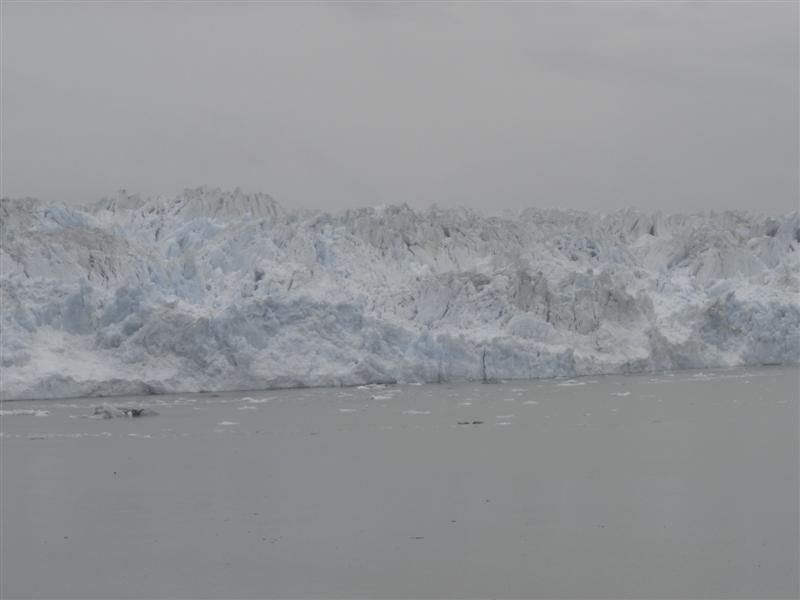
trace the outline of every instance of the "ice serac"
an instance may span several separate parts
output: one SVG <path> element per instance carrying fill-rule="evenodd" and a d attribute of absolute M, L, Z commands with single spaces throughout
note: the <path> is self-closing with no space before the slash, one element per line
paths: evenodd
<path fill-rule="evenodd" d="M 24 199 L 2 199 L 0 390 L 6 399 L 375 383 L 522 378 L 768 363 L 792 363 L 800 361 L 800 214 L 764 217 L 740 213 L 665 215 L 628 210 L 602 216 L 580 212 L 530 209 L 505 217 L 486 217 L 467 210 L 414 210 L 402 205 L 330 213 L 286 210 L 267 195 L 198 188 L 173 198 L 146 198 L 121 192 L 85 209 Z"/>

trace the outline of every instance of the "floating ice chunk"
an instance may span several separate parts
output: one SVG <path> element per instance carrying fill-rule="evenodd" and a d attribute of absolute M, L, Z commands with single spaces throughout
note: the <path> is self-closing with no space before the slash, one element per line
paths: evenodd
<path fill-rule="evenodd" d="M 610 395 L 614 396 L 623 397 L 629 396 L 632 393 L 629 391 L 626 391 L 622 392 L 612 392 Z"/>
<path fill-rule="evenodd" d="M 249 410 L 253 411 L 254 410 L 258 410 L 258 408 L 253 406 L 246 405 L 244 406 L 238 407 L 237 410 Z"/>
<path fill-rule="evenodd" d="M 538 404 L 538 401 L 534 400 L 528 400 L 523 402 L 523 405 L 534 405 Z"/>
<path fill-rule="evenodd" d="M 581 386 L 586 385 L 586 382 L 573 380 L 569 380 L 558 384 L 556 385 L 561 386 Z"/>
<path fill-rule="evenodd" d="M 252 398 L 248 400 L 249 403 L 254 404 L 268 403 L 271 399 L 272 398 L 268 398 L 252 399 Z"/>
<path fill-rule="evenodd" d="M 371 399 L 376 400 L 390 400 L 392 399 L 392 395 L 373 395 L 372 394 Z"/>
<path fill-rule="evenodd" d="M 470 402 L 459 402 L 458 405 L 461 406 L 470 406 L 474 403 Z"/>
<path fill-rule="evenodd" d="M 502 421 L 504 422 L 499 422 L 495 423 L 495 425 L 500 426 L 508 426 L 512 424 L 510 422 Z"/>
<path fill-rule="evenodd" d="M 109 404 L 103 404 L 94 408 L 93 416 L 108 419 L 112 418 L 129 417 L 138 418 L 136 417 L 153 416 L 159 415 L 156 411 L 151 408 L 142 406 L 117 406 Z"/>
<path fill-rule="evenodd" d="M 697 382 L 701 382 L 711 380 L 717 378 L 713 375 L 708 374 L 701 372 L 694 374 L 689 377 L 684 381 Z"/>
<path fill-rule="evenodd" d="M 498 415 L 494 418 L 501 419 L 506 419 L 513 418 L 514 416 L 513 414 L 510 414 L 506 415 Z"/>
<path fill-rule="evenodd" d="M 406 410 L 401 414 L 412 415 L 430 415 L 431 411 L 410 410 Z"/>
<path fill-rule="evenodd" d="M 230 421 L 223 421 L 216 424 L 219 426 L 233 426 L 238 425 L 241 423 Z"/>
<path fill-rule="evenodd" d="M 357 411 L 357 409 L 349 408 L 340 408 L 339 411 L 340 412 L 346 413 L 355 412 Z"/>

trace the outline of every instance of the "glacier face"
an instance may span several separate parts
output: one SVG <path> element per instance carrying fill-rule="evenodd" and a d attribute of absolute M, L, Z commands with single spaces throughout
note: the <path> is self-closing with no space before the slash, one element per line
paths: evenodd
<path fill-rule="evenodd" d="M 524 378 L 800 361 L 800 213 L 767 218 L 738 213 L 669 216 L 628 210 L 605 215 L 531 208 L 510 216 L 487 217 L 463 209 L 415 211 L 403 205 L 331 213 L 286 210 L 268 196 L 198 188 L 173 198 L 146 198 L 121 192 L 85 209 L 27 199 L 2 199 L 0 391 L 5 399 L 226 390 L 313 385 L 350 385 L 375 382 Z"/>

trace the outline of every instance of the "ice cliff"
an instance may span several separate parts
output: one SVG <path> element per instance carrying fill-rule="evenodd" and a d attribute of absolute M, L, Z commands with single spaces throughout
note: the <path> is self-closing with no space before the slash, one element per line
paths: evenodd
<path fill-rule="evenodd" d="M 604 215 L 567 211 L 528 209 L 509 217 L 487 217 L 465 210 L 413 210 L 404 205 L 335 212 L 287 211 L 268 196 L 199 188 L 173 198 L 146 198 L 121 192 L 85 209 L 27 199 L 2 199 L 0 390 L 6 399 L 394 382 L 505 379 L 800 361 L 800 214 L 766 217 L 739 213 L 666 215 L 627 210 Z"/>

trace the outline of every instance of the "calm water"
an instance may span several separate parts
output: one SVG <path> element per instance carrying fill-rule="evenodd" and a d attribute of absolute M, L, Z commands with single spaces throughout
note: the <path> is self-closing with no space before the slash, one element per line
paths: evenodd
<path fill-rule="evenodd" d="M 2 456 L 2 597 L 73 598 L 166 597 L 541 598 L 797 598 L 798 592 L 798 369 L 764 368 L 527 382 L 254 392 L 114 399 L 110 403 L 142 402 L 157 409 L 158 417 L 89 419 L 98 399 L 1 404 Z"/>

